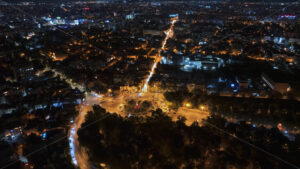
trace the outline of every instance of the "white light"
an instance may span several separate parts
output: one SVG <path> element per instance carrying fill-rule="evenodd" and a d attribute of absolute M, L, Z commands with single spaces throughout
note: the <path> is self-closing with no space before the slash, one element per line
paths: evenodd
<path fill-rule="evenodd" d="M 77 166 L 78 166 L 78 163 L 76 158 L 75 149 L 75 145 L 74 140 L 73 138 L 76 133 L 75 134 L 76 125 L 74 125 L 70 132 L 69 141 L 70 150 L 70 154 L 72 159 L 73 164 Z"/>

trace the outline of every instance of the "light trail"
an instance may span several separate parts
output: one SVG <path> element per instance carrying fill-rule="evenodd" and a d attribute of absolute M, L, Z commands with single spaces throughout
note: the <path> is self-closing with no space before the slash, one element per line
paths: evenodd
<path fill-rule="evenodd" d="M 91 165 L 89 161 L 88 155 L 85 149 L 81 147 L 80 146 L 78 139 L 78 135 L 77 134 L 78 130 L 83 126 L 81 126 L 85 121 L 85 117 L 89 109 L 90 110 L 91 110 L 90 106 L 81 105 L 80 113 L 79 114 L 74 121 L 74 123 L 71 127 L 71 129 L 69 133 L 69 140 L 70 154 L 72 161 L 73 164 L 77 167 L 81 169 L 90 169 L 91 167 Z"/>
<path fill-rule="evenodd" d="M 76 123 L 72 129 L 71 129 L 69 137 L 69 139 L 70 153 L 72 160 L 73 164 L 76 166 L 78 166 L 78 162 L 76 158 L 76 154 L 75 149 L 76 151 L 75 146 L 74 139 L 76 132 Z"/>
<path fill-rule="evenodd" d="M 79 113 L 75 119 L 74 118 L 74 122 L 71 126 L 70 131 L 68 135 L 69 139 L 70 155 L 71 155 L 72 163 L 77 167 L 81 169 L 90 169 L 92 166 L 89 160 L 88 154 L 84 148 L 80 146 L 77 133 L 79 129 L 83 126 L 81 126 L 85 121 L 85 117 L 88 111 L 94 110 L 92 108 L 92 106 L 96 104 L 99 104 L 99 97 L 94 94 L 88 92 L 85 96 L 85 101 L 80 105 L 79 109 L 78 107 Z"/>
<path fill-rule="evenodd" d="M 161 58 L 161 54 L 160 54 L 162 50 L 165 50 L 165 46 L 167 42 L 168 39 L 172 37 L 174 32 L 173 31 L 174 24 L 178 21 L 178 17 L 174 17 L 176 18 L 172 18 L 170 24 L 171 22 L 171 25 L 169 29 L 165 32 L 166 36 L 162 44 L 162 46 L 158 51 L 158 57 L 156 58 L 154 63 L 151 69 L 150 73 L 147 78 L 141 92 L 137 95 L 140 96 L 145 92 L 147 92 L 148 86 L 148 84 L 153 75 L 155 70 L 157 67 L 158 62 L 160 62 Z"/>

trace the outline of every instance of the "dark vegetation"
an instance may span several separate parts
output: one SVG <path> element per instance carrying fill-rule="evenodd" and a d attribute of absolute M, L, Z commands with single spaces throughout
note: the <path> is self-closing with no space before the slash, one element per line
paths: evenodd
<path fill-rule="evenodd" d="M 275 126 L 279 123 L 283 123 L 286 127 L 291 128 L 295 127 L 299 128 L 300 124 L 300 116 L 299 112 L 300 108 L 300 102 L 295 100 L 273 99 L 251 98 L 225 97 L 214 95 L 208 95 L 204 92 L 198 89 L 188 93 L 187 89 L 182 89 L 178 91 L 167 92 L 164 94 L 166 99 L 171 102 L 177 107 L 181 106 L 185 100 L 186 101 L 189 102 L 196 108 L 201 104 L 209 105 L 210 111 L 213 113 L 227 117 L 234 118 L 241 120 L 247 120 L 252 122 L 261 123 L 268 123 Z"/>
<path fill-rule="evenodd" d="M 237 124 L 227 123 L 224 119 L 217 116 L 210 117 L 204 125 L 200 127 L 196 122 L 190 126 L 186 126 L 184 122 L 184 118 L 179 119 L 175 123 L 159 109 L 152 112 L 152 115 L 144 118 L 135 116 L 126 118 L 121 117 L 116 114 L 109 114 L 104 109 L 99 106 L 94 106 L 94 110 L 89 112 L 86 117 L 86 122 L 82 125 L 84 127 L 98 119 L 98 122 L 88 126 L 87 130 L 83 129 L 78 131 L 80 144 L 87 148 L 91 160 L 97 168 L 100 163 L 104 163 L 110 167 L 115 169 L 144 168 L 210 168 L 214 169 L 219 168 L 275 168 L 292 168 L 292 167 L 248 145 L 243 143 L 231 136 L 220 131 L 219 129 L 226 131 L 282 158 L 296 165 L 300 165 L 297 159 L 300 154 L 296 147 L 299 147 L 299 136 L 297 136 L 295 142 L 291 142 L 285 137 L 275 128 L 268 130 L 262 127 L 258 128 L 254 128 L 244 123 Z M 210 126 L 216 126 L 218 129 Z"/>

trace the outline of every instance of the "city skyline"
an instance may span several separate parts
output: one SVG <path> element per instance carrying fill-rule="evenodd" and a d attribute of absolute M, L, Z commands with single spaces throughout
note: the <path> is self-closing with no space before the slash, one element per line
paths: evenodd
<path fill-rule="evenodd" d="M 110 168 L 208 168 L 299 168 L 300 144 L 300 63 L 299 1 L 221 1 L 121 1 L 61 1 L 57 3 L 42 1 L 2 1 L 0 5 L 0 94 L 0 169 L 55 168 L 75 169 Z"/>

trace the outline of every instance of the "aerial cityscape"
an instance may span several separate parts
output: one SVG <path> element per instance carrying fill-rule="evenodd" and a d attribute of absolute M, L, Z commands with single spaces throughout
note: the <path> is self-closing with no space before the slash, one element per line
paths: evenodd
<path fill-rule="evenodd" d="M 300 169 L 300 0 L 172 0 L 98 0 L 94 1 L 56 0 L 0 0 L 0 169 Z"/>

